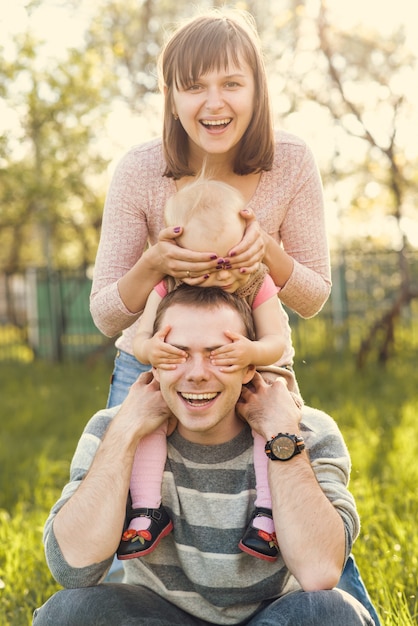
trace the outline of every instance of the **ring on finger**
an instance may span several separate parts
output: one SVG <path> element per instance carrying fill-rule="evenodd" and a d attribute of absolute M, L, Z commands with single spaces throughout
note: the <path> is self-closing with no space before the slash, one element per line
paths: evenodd
<path fill-rule="evenodd" d="M 191 274 L 189 270 L 187 270 L 186 273 L 186 277 L 189 278 L 191 277 Z"/>

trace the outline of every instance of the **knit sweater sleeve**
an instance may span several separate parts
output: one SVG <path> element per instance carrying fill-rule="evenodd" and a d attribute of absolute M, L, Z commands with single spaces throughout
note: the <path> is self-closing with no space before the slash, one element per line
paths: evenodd
<path fill-rule="evenodd" d="M 146 144 L 134 147 L 122 158 L 113 175 L 106 198 L 103 216 L 100 240 L 95 262 L 90 302 L 90 310 L 96 326 L 107 336 L 114 336 L 134 323 L 140 315 L 142 311 L 130 311 L 122 301 L 118 288 L 118 282 L 135 264 L 141 256 L 149 243 L 154 244 L 164 224 L 164 208 L 167 198 L 173 191 L 172 182 L 162 177 L 163 167 L 161 140 L 155 140 Z"/>
<path fill-rule="evenodd" d="M 293 185 L 291 202 L 280 230 L 283 247 L 294 259 L 293 271 L 289 279 L 280 292 L 280 298 L 284 303 L 305 318 L 311 317 L 320 311 L 329 296 L 331 287 L 329 252 L 326 232 L 324 203 L 321 178 L 311 150 L 306 145 L 300 163 L 300 169 Z"/>
<path fill-rule="evenodd" d="M 282 302 L 303 317 L 310 317 L 319 312 L 329 296 L 331 285 L 329 252 L 326 232 L 323 190 L 320 175 L 312 152 L 303 140 L 289 133 L 281 132 L 277 134 L 275 159 L 272 171 L 263 173 L 258 189 L 249 206 L 253 209 L 261 226 L 292 258 L 294 262 L 292 274 L 280 291 L 279 296 Z M 270 267 L 270 271 L 274 276 L 274 268 Z"/>
<path fill-rule="evenodd" d="M 43 540 L 46 560 L 49 568 L 56 581 L 64 587 L 69 588 L 83 587 L 95 585 L 102 581 L 111 565 L 112 557 L 105 561 L 81 568 L 72 567 L 64 558 L 54 533 L 54 519 L 59 511 L 78 489 L 92 462 L 97 450 L 116 408 L 101 411 L 91 418 L 85 428 L 73 457 L 70 469 L 70 480 L 65 486 L 60 497 L 51 510 L 44 527 Z"/>
<path fill-rule="evenodd" d="M 335 421 L 328 415 L 321 411 L 305 405 L 303 409 L 303 416 L 301 426 L 302 433 L 309 453 L 309 457 L 318 482 L 324 493 L 339 513 L 344 524 L 346 543 L 345 550 L 347 559 L 352 549 L 352 546 L 360 531 L 360 521 L 353 496 L 348 489 L 351 469 L 351 461 L 349 453 L 340 431 Z"/>

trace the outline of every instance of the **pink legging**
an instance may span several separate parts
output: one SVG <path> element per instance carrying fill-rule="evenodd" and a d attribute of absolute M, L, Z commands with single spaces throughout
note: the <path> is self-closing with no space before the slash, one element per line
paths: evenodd
<path fill-rule="evenodd" d="M 139 442 L 135 455 L 130 484 L 130 489 L 133 508 L 159 508 L 161 501 L 161 487 L 167 452 L 167 446 L 166 439 L 167 427 L 165 424 Z M 252 431 L 254 442 L 254 464 L 256 480 L 256 497 L 255 506 L 271 509 L 271 499 L 268 481 L 268 459 L 264 450 L 265 442 L 261 436 Z"/>

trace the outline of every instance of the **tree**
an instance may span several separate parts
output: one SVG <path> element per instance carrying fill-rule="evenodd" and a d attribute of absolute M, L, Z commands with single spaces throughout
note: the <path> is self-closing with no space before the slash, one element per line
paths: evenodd
<path fill-rule="evenodd" d="M 91 264 L 94 260 L 107 182 L 105 178 L 107 159 L 99 142 L 105 135 L 104 128 L 108 113 L 120 102 L 130 119 L 141 116 L 159 132 L 161 123 L 156 67 L 156 63 L 167 25 L 173 25 L 190 14 L 190 4 L 185 1 L 174 3 L 169 0 L 103 0 L 94 6 L 94 13 L 90 13 L 83 45 L 67 51 L 63 58 L 46 58 L 43 54 L 43 44 L 28 30 L 16 37 L 13 58 L 3 53 L 5 48 L 0 48 L 0 94 L 9 114 L 14 113 L 14 122 L 2 139 L 3 158 L 0 164 L 0 199 L 2 210 L 0 217 L 0 270 L 9 274 L 20 271 L 29 266 L 56 268 L 75 267 Z M 25 5 L 29 15 L 42 6 L 42 0 L 32 0 Z M 258 8 L 259 21 L 266 22 L 264 9 Z M 79 1 L 72 3 L 74 11 L 81 9 Z M 259 4 L 255 3 L 248 8 L 255 11 Z"/>
<path fill-rule="evenodd" d="M 394 344 L 396 326 L 403 312 L 418 295 L 411 272 L 409 252 L 413 241 L 411 225 L 417 223 L 417 209 L 416 205 L 418 152 L 408 130 L 413 127 L 414 106 L 413 102 L 418 66 L 417 57 L 408 49 L 402 27 L 389 38 L 383 36 L 373 29 L 360 26 L 351 33 L 335 27 L 323 0 L 319 5 L 319 13 L 309 12 L 306 3 L 299 1 L 295 10 L 299 17 L 291 52 L 293 59 L 284 63 L 282 51 L 271 60 L 284 78 L 281 87 L 285 92 L 282 98 L 284 125 L 291 120 L 295 111 L 304 111 L 305 119 L 320 119 L 319 109 L 331 132 L 320 136 L 321 148 L 327 148 L 328 160 L 322 160 L 321 167 L 327 198 L 336 205 L 336 219 L 341 224 L 336 241 L 342 250 L 359 247 L 363 250 L 397 251 L 399 266 L 395 277 L 380 279 L 389 286 L 392 302 L 389 308 L 373 319 L 359 349 L 357 357 L 358 365 L 362 366 L 372 351 L 376 350 L 378 362 L 386 363 Z"/>
<path fill-rule="evenodd" d="M 105 72 L 96 73 L 101 61 L 94 50 L 70 50 L 64 59 L 50 60 L 43 65 L 39 63 L 39 50 L 42 44 L 27 32 L 16 38 L 14 59 L 9 60 L 1 53 L 0 84 L 6 110 L 15 112 L 15 122 L 3 139 L 3 157 L 0 164 L 0 201 L 2 208 L 0 219 L 0 267 L 6 274 L 21 271 L 28 266 L 56 268 L 75 267 L 92 263 L 96 252 L 104 191 L 95 192 L 106 166 L 106 161 L 94 145 L 102 126 L 107 105 L 103 94 L 108 90 Z"/>
<path fill-rule="evenodd" d="M 155 63 L 167 28 L 190 13 L 190 4 L 183 0 L 175 3 L 170 0 L 102 0 L 94 5 L 82 47 L 68 50 L 65 58 L 40 61 L 42 44 L 27 32 L 16 40 L 13 60 L 0 52 L 0 94 L 17 121 L 0 140 L 3 157 L 0 163 L 0 269 L 13 273 L 31 265 L 63 268 L 91 264 L 95 255 L 107 182 L 104 178 L 109 153 L 99 144 L 106 134 L 104 127 L 109 111 L 122 105 L 129 119 L 141 118 L 158 133 L 162 124 Z M 282 0 L 274 6 L 254 1 L 245 5 L 256 19 L 266 55 L 274 107 L 281 126 L 290 127 L 294 118 L 317 121 L 318 115 L 324 117 L 333 133 L 320 139 L 328 149 L 328 160 L 320 162 L 327 197 L 339 205 L 340 242 L 343 247 L 358 245 L 383 250 L 398 246 L 399 280 L 391 311 L 371 328 L 358 357 L 362 363 L 379 338 L 379 361 L 387 360 L 393 341 L 395 324 L 401 312 L 416 295 L 410 275 L 407 223 L 416 222 L 416 170 L 406 158 L 408 134 L 404 130 L 412 110 L 402 88 L 408 79 L 413 86 L 417 60 L 406 48 L 401 30 L 390 41 L 371 31 L 344 32 L 332 25 L 322 2 L 318 15 L 311 4 L 300 0 Z M 392 227 L 375 235 L 373 231 L 374 217 Z M 79 10 L 83 0 L 68 0 L 67 5 Z M 33 0 L 26 5 L 30 12 L 43 0 Z M 139 134 L 131 143 L 144 140 Z"/>
<path fill-rule="evenodd" d="M 414 197 L 417 191 L 417 181 L 413 179 L 412 171 L 404 157 L 404 146 L 397 136 L 403 118 L 407 118 L 409 105 L 405 98 L 399 78 L 406 68 L 416 67 L 416 60 L 405 46 L 401 28 L 393 39 L 383 41 L 358 34 L 349 37 L 332 29 L 327 22 L 327 13 L 322 1 L 318 22 L 318 32 L 321 52 L 326 59 L 333 97 L 327 98 L 327 104 L 333 116 L 344 128 L 347 133 L 360 139 L 369 146 L 367 169 L 383 189 L 385 213 L 393 218 L 397 229 L 399 282 L 397 292 L 389 309 L 383 312 L 372 325 L 361 343 L 357 356 L 357 365 L 363 366 L 370 352 L 376 348 L 379 363 L 385 363 L 389 357 L 394 344 L 396 324 L 402 312 L 418 294 L 418 289 L 412 284 L 407 253 L 408 247 L 407 236 L 402 224 L 409 211 L 414 212 Z M 372 111 L 364 104 L 365 95 L 369 94 L 371 84 L 375 93 Z"/>

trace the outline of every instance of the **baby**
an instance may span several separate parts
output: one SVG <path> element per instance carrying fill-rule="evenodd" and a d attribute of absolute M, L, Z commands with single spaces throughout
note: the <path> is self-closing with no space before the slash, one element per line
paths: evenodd
<path fill-rule="evenodd" d="M 246 299 L 252 311 L 257 340 L 252 341 L 241 335 L 225 330 L 225 345 L 213 350 L 210 356 L 210 363 L 222 371 L 235 371 L 251 364 L 257 367 L 272 365 L 279 360 L 284 350 L 283 311 L 277 295 L 279 290 L 269 275 L 267 267 L 262 264 L 254 274 L 247 274 L 231 268 L 225 259 L 230 251 L 242 238 L 247 224 L 240 212 L 245 210 L 245 202 L 238 190 L 225 183 L 200 176 L 170 198 L 166 207 L 165 218 L 167 226 L 182 225 L 182 235 L 176 239 L 178 245 L 191 250 L 216 252 L 219 261 L 217 270 L 205 277 L 202 288 L 215 286 Z M 161 503 L 161 487 L 167 451 L 165 425 L 140 441 L 134 460 L 130 488 L 133 509 L 128 516 L 130 522 L 122 537 L 117 553 L 119 559 L 129 559 L 149 554 L 173 528 L 173 523 Z M 271 508 L 271 501 L 267 473 L 268 459 L 264 450 L 265 442 L 261 436 L 254 432 L 254 464 L 256 479 L 256 491 L 255 510 L 251 521 L 239 544 L 240 549 L 264 560 L 275 561 L 278 553 Z M 159 303 L 166 294 L 180 284 L 194 279 L 187 276 L 181 281 L 168 277 L 156 286 L 147 301 L 133 346 L 135 356 L 140 361 L 159 368 L 172 369 L 186 360 L 188 353 L 164 341 L 170 329 L 164 328 L 153 335 L 154 320 Z"/>

